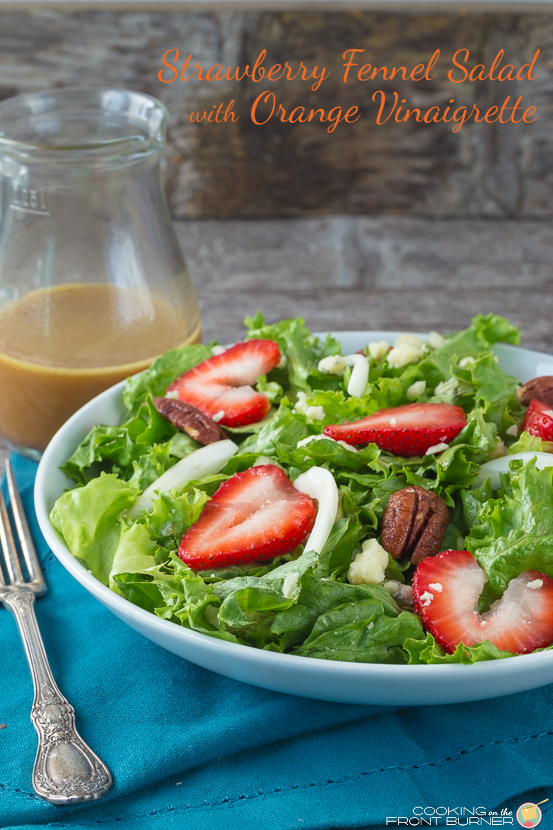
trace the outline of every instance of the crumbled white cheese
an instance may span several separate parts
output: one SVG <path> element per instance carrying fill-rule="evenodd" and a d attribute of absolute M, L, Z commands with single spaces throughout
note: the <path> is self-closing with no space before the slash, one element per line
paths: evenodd
<path fill-rule="evenodd" d="M 295 411 L 300 414 L 305 414 L 307 409 L 307 395 L 304 391 L 299 391 L 298 394 L 297 400 L 295 404 Z"/>
<path fill-rule="evenodd" d="M 436 592 L 440 593 L 443 591 L 443 587 L 441 583 L 429 583 L 429 588 L 430 588 Z"/>
<path fill-rule="evenodd" d="M 518 435 L 518 425 L 514 424 L 512 425 L 506 429 L 506 434 L 511 435 L 509 436 L 517 437 Z"/>
<path fill-rule="evenodd" d="M 406 392 L 406 396 L 408 400 L 414 400 L 421 397 L 424 393 L 426 389 L 426 381 L 423 380 L 412 383 L 408 388 Z"/>
<path fill-rule="evenodd" d="M 427 456 L 439 454 L 449 448 L 449 444 L 442 442 L 428 448 L 425 454 Z"/>
<path fill-rule="evenodd" d="M 412 587 L 394 580 L 387 580 L 382 583 L 382 585 L 401 607 L 413 607 L 413 591 Z"/>
<path fill-rule="evenodd" d="M 220 422 L 225 416 L 225 410 L 221 410 L 212 416 L 212 420 L 216 423 Z"/>
<path fill-rule="evenodd" d="M 347 366 L 352 367 L 352 372 L 348 383 L 347 390 L 348 394 L 353 397 L 361 397 L 365 392 L 368 380 L 369 372 L 369 365 L 368 360 L 364 355 L 358 354 L 351 354 L 343 357 L 339 355 L 332 355 L 324 358 L 319 362 L 318 367 L 319 371 L 326 374 L 343 375 Z"/>
<path fill-rule="evenodd" d="M 470 356 L 466 356 L 459 361 L 459 366 L 462 368 L 474 363 L 475 363 L 475 359 L 474 358 Z"/>
<path fill-rule="evenodd" d="M 423 607 L 428 607 L 431 603 L 434 598 L 433 594 L 427 591 L 426 591 L 421 595 L 420 599 Z"/>
<path fill-rule="evenodd" d="M 312 441 L 327 440 L 337 443 L 349 451 L 358 452 L 357 448 L 341 440 L 337 440 L 323 434 L 317 435 L 310 435 L 305 438 L 298 441 L 296 447 L 299 448 L 308 444 L 312 442 Z"/>
<path fill-rule="evenodd" d="M 213 356 L 216 356 L 222 354 L 227 351 L 227 347 L 220 345 L 216 345 L 212 347 L 212 352 Z"/>
<path fill-rule="evenodd" d="M 532 581 L 527 583 L 527 587 L 533 590 L 540 589 L 543 585 L 543 580 L 539 579 L 536 579 Z"/>
<path fill-rule="evenodd" d="M 498 439 L 497 443 L 493 450 L 490 453 L 490 459 L 495 459 L 503 457 L 508 454 L 508 450 L 502 439 Z"/>
<path fill-rule="evenodd" d="M 304 414 L 309 420 L 317 420 L 321 421 L 324 420 L 325 414 L 322 406 L 312 406 L 307 404 L 307 393 L 300 391 L 298 394 L 298 399 L 295 405 L 295 411 L 300 414 Z"/>
<path fill-rule="evenodd" d="M 457 386 L 457 379 L 453 377 L 446 381 L 441 382 L 435 387 L 434 392 L 434 396 L 440 396 L 445 395 L 455 390 Z"/>
<path fill-rule="evenodd" d="M 306 417 L 310 420 L 315 420 L 320 421 L 324 420 L 325 416 L 324 410 L 322 406 L 307 406 L 305 413 Z"/>
<path fill-rule="evenodd" d="M 177 390 L 171 390 L 173 391 L 168 391 L 165 393 L 165 397 L 168 398 L 173 399 L 177 399 L 179 398 L 179 394 Z"/>
<path fill-rule="evenodd" d="M 279 369 L 283 369 L 287 367 L 288 363 L 286 355 L 282 355 L 280 359 L 275 368 Z"/>
<path fill-rule="evenodd" d="M 307 396 L 305 392 L 300 391 L 298 394 L 297 400 L 294 407 L 294 411 L 300 414 L 304 414 L 307 407 Z"/>
<path fill-rule="evenodd" d="M 378 584 L 384 581 L 385 575 L 385 570 L 388 565 L 389 559 L 388 554 L 375 538 L 365 541 L 362 545 L 362 550 L 353 560 L 348 571 L 347 578 L 351 584 Z"/>
<path fill-rule="evenodd" d="M 298 572 L 287 575 L 283 583 L 282 588 L 282 592 L 283 596 L 287 598 L 291 598 L 298 586 L 299 582 L 299 576 Z"/>
<path fill-rule="evenodd" d="M 411 343 L 403 342 L 394 347 L 388 354 L 387 359 L 388 363 L 391 368 L 401 368 L 417 361 L 423 356 L 423 351 Z"/>
<path fill-rule="evenodd" d="M 420 350 L 422 350 L 424 346 L 424 342 L 417 335 L 406 333 L 402 333 L 395 341 L 394 346 L 396 347 L 405 344 L 411 345 Z"/>
<path fill-rule="evenodd" d="M 431 348 L 436 349 L 443 347 L 445 344 L 445 338 L 438 332 L 433 331 L 429 333 L 428 343 Z"/>
<path fill-rule="evenodd" d="M 389 425 L 395 426 L 397 423 L 397 421 L 395 417 L 391 417 L 389 423 L 391 424 Z"/>
<path fill-rule="evenodd" d="M 318 365 L 318 370 L 323 373 L 327 374 L 342 375 L 344 372 L 347 364 L 345 357 L 338 355 L 333 355 L 323 358 Z"/>
<path fill-rule="evenodd" d="M 368 349 L 370 357 L 375 360 L 382 360 L 388 353 L 390 345 L 385 339 L 381 341 L 371 341 L 368 345 Z"/>

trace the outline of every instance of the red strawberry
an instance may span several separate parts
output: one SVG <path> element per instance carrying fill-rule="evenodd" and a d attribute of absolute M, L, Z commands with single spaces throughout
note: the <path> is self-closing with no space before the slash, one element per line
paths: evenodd
<path fill-rule="evenodd" d="M 414 403 L 394 408 L 380 410 L 372 415 L 355 422 L 338 425 L 329 425 L 324 428 L 324 434 L 336 440 L 342 440 L 351 445 L 365 444 L 373 442 L 382 449 L 396 455 L 406 457 L 422 455 L 431 447 L 443 442 L 449 443 L 466 424 L 466 416 L 459 406 L 443 403 Z"/>
<path fill-rule="evenodd" d="M 232 565 L 257 560 L 263 560 L 292 551 L 302 542 L 313 527 L 317 510 L 315 501 L 296 490 L 284 472 L 274 465 L 260 465 L 237 474 L 222 484 L 203 510 L 198 520 L 184 536 L 179 547 L 178 556 L 195 570 Z"/>
<path fill-rule="evenodd" d="M 222 425 L 232 427 L 240 426 L 259 421 L 269 413 L 270 404 L 266 396 L 253 390 L 251 386 L 259 377 L 265 375 L 277 365 L 281 357 L 279 346 L 276 342 L 269 340 L 252 340 L 236 344 L 222 353 L 211 357 L 177 378 L 168 388 L 169 392 L 176 391 L 180 400 L 191 404 L 211 418 L 220 413 L 225 414 L 217 420 Z"/>
<path fill-rule="evenodd" d="M 553 579 L 536 571 L 526 571 L 510 582 L 502 598 L 494 603 L 488 612 L 478 614 L 478 601 L 488 577 L 470 552 L 449 550 L 423 560 L 418 566 L 413 579 L 413 599 L 416 612 L 421 616 L 425 626 L 450 654 L 460 642 L 468 647 L 487 639 L 501 649 L 521 654 L 553 643 Z"/>
<path fill-rule="evenodd" d="M 531 402 L 522 423 L 522 431 L 527 430 L 530 434 L 547 441 L 553 441 L 553 408 L 539 400 L 535 397 Z"/>

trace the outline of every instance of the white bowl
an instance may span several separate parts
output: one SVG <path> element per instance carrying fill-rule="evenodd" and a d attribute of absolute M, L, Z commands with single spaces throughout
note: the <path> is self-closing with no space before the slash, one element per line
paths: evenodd
<path fill-rule="evenodd" d="M 124 383 L 120 383 L 93 399 L 68 420 L 51 441 L 40 462 L 35 485 L 35 506 L 42 533 L 59 561 L 85 588 L 118 617 L 144 636 L 173 653 L 205 668 L 241 681 L 276 691 L 312 698 L 358 704 L 420 705 L 454 703 L 506 695 L 553 683 L 553 651 L 479 663 L 472 665 L 446 665 L 412 666 L 337 662 L 275 653 L 226 642 L 192 631 L 145 611 L 105 587 L 75 559 L 49 521 L 48 515 L 54 503 L 70 483 L 59 468 L 95 424 L 117 425 L 123 418 L 122 392 Z M 495 349 L 503 369 L 524 381 L 539 375 L 553 374 L 553 358 L 541 353 L 507 345 L 499 345 Z M 334 335 L 342 342 L 345 353 L 355 352 L 370 340 L 393 339 L 400 332 L 339 332 Z"/>

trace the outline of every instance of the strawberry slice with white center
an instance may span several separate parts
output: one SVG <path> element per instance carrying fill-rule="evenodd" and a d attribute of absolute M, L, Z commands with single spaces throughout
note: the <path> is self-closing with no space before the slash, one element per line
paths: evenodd
<path fill-rule="evenodd" d="M 455 438 L 467 423 L 466 415 L 460 406 L 443 403 L 414 403 L 394 408 L 380 410 L 372 415 L 354 422 L 337 425 L 329 425 L 324 428 L 324 434 L 336 440 L 341 440 L 352 445 L 361 445 L 373 442 L 381 449 L 396 455 L 404 457 L 423 455 L 431 448 L 443 443 L 448 443 Z"/>
<path fill-rule="evenodd" d="M 535 398 L 531 402 L 522 423 L 522 430 L 547 441 L 553 441 L 553 408 L 549 405 Z"/>
<path fill-rule="evenodd" d="M 195 407 L 224 426 L 234 427 L 246 425 L 261 420 L 269 413 L 270 403 L 266 396 L 253 390 L 251 386 L 258 378 L 268 373 L 279 363 L 281 356 L 278 344 L 270 340 L 251 340 L 246 342 L 236 344 L 220 354 L 212 356 L 176 379 L 168 388 L 167 392 L 177 392 L 179 399 Z"/>
<path fill-rule="evenodd" d="M 256 560 L 265 560 L 291 551 L 304 541 L 314 524 L 317 511 L 316 502 L 305 494 L 297 491 L 281 468 L 274 465 L 260 465 L 237 474 L 222 484 L 203 510 L 198 520 L 184 536 L 179 547 L 178 555 L 187 565 L 196 570 L 233 565 Z"/>
<path fill-rule="evenodd" d="M 553 579 L 536 571 L 526 571 L 511 581 L 502 597 L 493 604 L 488 612 L 478 614 L 478 601 L 487 580 L 486 574 L 469 552 L 449 550 L 424 560 L 418 566 L 413 579 L 413 598 L 415 610 L 421 617 L 426 628 L 449 653 L 453 653 L 460 642 L 468 647 L 487 639 L 500 649 L 521 654 L 550 645 L 553 641 Z"/>

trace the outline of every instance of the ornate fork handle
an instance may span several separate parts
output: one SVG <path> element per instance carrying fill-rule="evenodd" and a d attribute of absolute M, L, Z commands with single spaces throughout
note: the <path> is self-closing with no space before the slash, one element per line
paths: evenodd
<path fill-rule="evenodd" d="M 10 588 L 1 594 L 3 603 L 14 614 L 23 641 L 34 684 L 34 699 L 31 718 L 39 737 L 38 747 L 33 772 L 33 787 L 38 795 L 52 804 L 63 805 L 99 799 L 108 791 L 112 784 L 112 777 L 108 769 L 77 733 L 75 725 L 74 709 L 58 689 L 51 672 L 34 612 L 34 593 L 26 588 Z"/>

